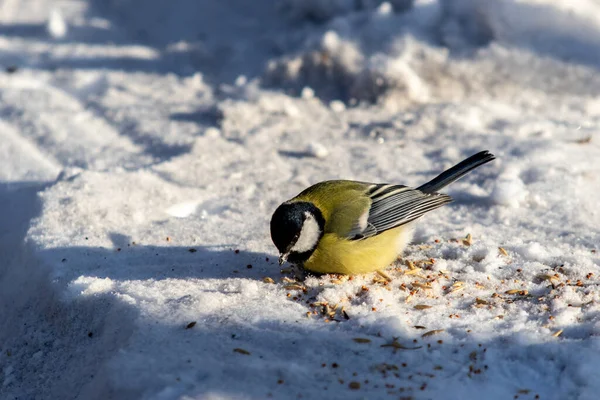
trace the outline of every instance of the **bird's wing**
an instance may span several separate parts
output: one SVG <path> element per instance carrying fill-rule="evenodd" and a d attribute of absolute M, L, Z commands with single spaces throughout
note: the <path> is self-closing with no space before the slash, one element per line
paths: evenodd
<path fill-rule="evenodd" d="M 435 193 L 429 194 L 401 185 L 377 184 L 370 187 L 366 193 L 371 201 L 371 205 L 350 230 L 346 237 L 352 240 L 359 240 L 374 236 L 388 230 L 408 223 L 420 217 L 426 213 L 452 201 L 450 196 L 443 194 Z"/>

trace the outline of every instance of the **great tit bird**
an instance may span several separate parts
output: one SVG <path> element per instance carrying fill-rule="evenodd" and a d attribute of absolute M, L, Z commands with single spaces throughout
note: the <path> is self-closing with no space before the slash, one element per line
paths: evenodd
<path fill-rule="evenodd" d="M 379 184 L 345 180 L 334 180 L 317 183 L 279 206 L 274 213 L 270 223 L 271 237 L 280 254 L 279 260 L 280 266 L 287 261 L 317 273 L 362 274 L 386 268 L 400 255 L 407 244 L 412 240 L 413 222 L 426 213 L 451 202 L 451 197 L 438 191 L 478 167 L 495 159 L 489 151 L 482 151 L 468 158 L 415 189 L 403 185 Z"/>

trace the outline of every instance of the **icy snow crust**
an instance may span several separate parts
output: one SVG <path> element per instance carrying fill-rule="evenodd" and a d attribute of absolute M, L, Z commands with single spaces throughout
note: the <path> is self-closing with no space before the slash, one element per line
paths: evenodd
<path fill-rule="evenodd" d="M 400 399 L 597 399 L 600 392 L 600 214 L 597 207 L 600 190 L 600 76 L 600 7 L 592 0 L 455 1 L 299 0 L 221 2 L 124 0 L 86 2 L 33 0 L 2 2 L 0 10 L 0 150 L 0 399 Z M 498 158 L 447 189 L 455 202 L 424 217 L 417 226 L 415 242 L 385 275 L 311 277 L 299 283 L 289 271 L 280 271 L 267 226 L 275 206 L 319 180 L 340 178 L 419 185 L 472 153 L 488 148 Z"/>

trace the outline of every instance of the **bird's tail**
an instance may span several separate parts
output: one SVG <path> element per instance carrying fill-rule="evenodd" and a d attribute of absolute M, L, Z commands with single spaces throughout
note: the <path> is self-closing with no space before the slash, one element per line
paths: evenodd
<path fill-rule="evenodd" d="M 453 182 L 459 179 L 474 169 L 495 159 L 495 156 L 487 151 L 482 151 L 474 155 L 473 155 L 447 170 L 443 172 L 435 178 L 417 188 L 419 190 L 425 193 L 434 193 Z"/>

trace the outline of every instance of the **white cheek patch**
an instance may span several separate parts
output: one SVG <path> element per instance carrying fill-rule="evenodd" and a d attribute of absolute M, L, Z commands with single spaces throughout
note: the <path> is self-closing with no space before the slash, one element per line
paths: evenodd
<path fill-rule="evenodd" d="M 319 241 L 321 235 L 321 231 L 318 222 L 314 218 L 312 214 L 305 212 L 305 219 L 298 239 L 294 245 L 291 249 L 292 252 L 303 253 L 314 249 Z"/>

